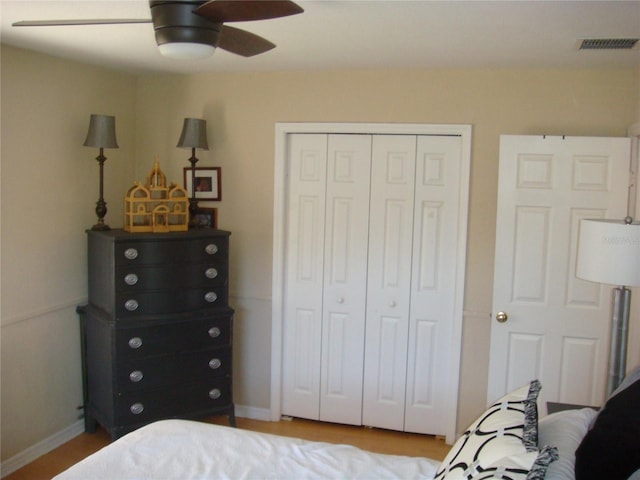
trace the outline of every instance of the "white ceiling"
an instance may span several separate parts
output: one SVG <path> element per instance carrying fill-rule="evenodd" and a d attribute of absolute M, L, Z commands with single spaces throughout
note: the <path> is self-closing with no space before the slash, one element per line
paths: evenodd
<path fill-rule="evenodd" d="M 219 50 L 209 59 L 188 61 L 163 58 L 157 49 L 151 24 L 12 28 L 11 23 L 19 20 L 103 18 L 150 18 L 147 0 L 98 1 L 94 0 L 57 1 L 0 0 L 1 38 L 3 43 L 77 60 L 138 73 L 171 72 L 182 73 L 203 72 L 322 69 L 399 68 L 602 67 L 630 67 L 640 65 L 640 48 L 623 51 L 612 50 L 578 51 L 577 44 L 583 38 L 640 37 L 640 0 L 571 1 L 483 0 L 464 1 L 390 0 L 298 0 L 305 12 L 299 15 L 277 19 L 231 24 L 269 39 L 277 45 L 274 50 L 252 58 L 244 58 Z"/>

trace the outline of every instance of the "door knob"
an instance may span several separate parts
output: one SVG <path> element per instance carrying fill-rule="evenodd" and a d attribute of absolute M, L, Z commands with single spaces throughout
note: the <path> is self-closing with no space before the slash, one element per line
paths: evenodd
<path fill-rule="evenodd" d="M 506 312 L 500 311 L 496 313 L 496 320 L 500 323 L 504 323 L 508 320 L 508 316 Z"/>

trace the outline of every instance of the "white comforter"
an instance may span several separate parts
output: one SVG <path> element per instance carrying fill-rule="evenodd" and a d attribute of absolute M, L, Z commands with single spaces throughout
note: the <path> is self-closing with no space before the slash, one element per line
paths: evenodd
<path fill-rule="evenodd" d="M 439 462 L 434 459 L 376 454 L 350 446 L 315 442 L 184 420 L 166 420 L 154 423 L 130 433 L 63 472 L 55 480 L 111 480 L 264 479 L 433 479 Z"/>

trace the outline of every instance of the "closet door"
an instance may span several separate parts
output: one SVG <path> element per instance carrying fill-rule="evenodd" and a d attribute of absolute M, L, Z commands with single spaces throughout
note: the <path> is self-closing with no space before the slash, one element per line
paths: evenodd
<path fill-rule="evenodd" d="M 361 424 L 362 388 L 366 290 L 369 186 L 371 154 L 371 137 L 367 135 L 345 135 L 297 134 L 291 136 L 289 146 L 290 169 L 289 186 L 289 223 L 284 330 L 283 414 L 342 423 Z"/>
<path fill-rule="evenodd" d="M 416 137 L 401 135 L 377 135 L 373 139 L 372 158 L 369 244 L 369 267 L 367 295 L 363 413 L 363 424 L 378 427 L 397 430 L 404 430 L 404 414 L 410 303 L 416 152 Z"/>
<path fill-rule="evenodd" d="M 367 267 L 367 248 L 369 213 L 369 186 L 371 155 L 371 135 L 330 135 L 328 139 L 328 153 L 325 234 L 325 257 L 324 268 L 321 376 L 320 419 L 331 422 L 361 425 L 362 392 L 363 376 Z"/>
<path fill-rule="evenodd" d="M 324 236 L 326 181 L 327 135 L 309 134 L 289 135 L 288 148 L 289 169 L 287 231 L 286 241 L 283 337 L 283 379 L 282 414 L 311 419 L 319 419 L 319 394 L 320 390 L 322 319 L 323 304 Z"/>
<path fill-rule="evenodd" d="M 460 233 L 465 221 L 460 218 L 461 204 L 467 200 L 461 196 L 463 178 L 462 171 L 462 139 L 457 136 L 418 136 L 417 143 L 414 207 L 411 294 L 409 321 L 409 332 L 404 430 L 417 433 L 446 434 L 451 418 L 455 418 L 455 394 L 457 387 L 450 374 L 455 359 L 451 352 L 460 332 L 454 331 L 457 282 L 460 268 L 457 253 L 464 238 Z"/>

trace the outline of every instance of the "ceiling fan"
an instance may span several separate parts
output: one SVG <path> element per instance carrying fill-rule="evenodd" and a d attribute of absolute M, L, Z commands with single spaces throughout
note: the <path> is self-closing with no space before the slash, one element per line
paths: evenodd
<path fill-rule="evenodd" d="M 237 22 L 270 19 L 302 13 L 303 9 L 291 0 L 150 0 L 151 19 L 109 19 L 45 20 L 23 21 L 12 23 L 16 27 L 39 26 L 58 26 L 153 23 L 156 41 L 160 51 L 165 56 L 179 58 L 203 58 L 212 54 L 217 47 L 238 55 L 249 57 L 263 53 L 274 48 L 275 44 L 253 33 L 226 25 L 227 22 Z"/>

